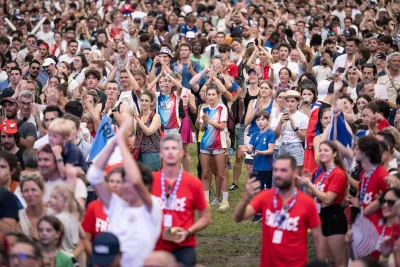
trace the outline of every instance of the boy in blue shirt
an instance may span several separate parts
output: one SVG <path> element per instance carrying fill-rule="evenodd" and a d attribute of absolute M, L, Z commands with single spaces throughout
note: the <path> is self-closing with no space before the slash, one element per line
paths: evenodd
<path fill-rule="evenodd" d="M 186 20 L 186 24 L 183 25 L 180 30 L 180 41 L 182 38 L 186 38 L 186 33 L 190 31 L 193 32 L 196 36 L 198 31 L 196 24 L 196 20 L 197 21 L 196 17 L 192 15 L 189 15 Z"/>
<path fill-rule="evenodd" d="M 273 154 L 275 145 L 276 137 L 274 131 L 268 129 L 270 121 L 270 115 L 266 110 L 261 110 L 256 113 L 255 117 L 257 125 L 260 130 L 254 133 L 251 137 L 248 145 L 241 146 L 241 151 L 247 153 L 251 154 L 254 159 L 253 172 L 250 177 L 256 177 L 256 179 L 260 181 L 262 188 L 266 188 L 268 189 L 272 187 L 272 172 Z"/>

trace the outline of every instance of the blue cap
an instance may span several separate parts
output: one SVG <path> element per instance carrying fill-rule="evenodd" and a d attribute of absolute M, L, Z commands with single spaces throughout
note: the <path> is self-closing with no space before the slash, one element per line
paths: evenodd
<path fill-rule="evenodd" d="M 93 246 L 93 253 L 90 262 L 91 265 L 104 266 L 104 267 L 109 266 L 112 264 L 115 258 L 120 252 L 120 244 L 118 238 L 114 234 L 107 232 L 103 232 L 105 233 L 101 233 L 95 237 L 92 244 Z"/>

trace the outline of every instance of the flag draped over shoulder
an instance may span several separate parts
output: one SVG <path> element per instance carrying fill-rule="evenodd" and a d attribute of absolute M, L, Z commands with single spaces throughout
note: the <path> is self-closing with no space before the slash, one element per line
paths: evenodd
<path fill-rule="evenodd" d="M 315 137 L 315 136 L 319 134 L 318 131 L 317 127 L 318 121 L 318 117 L 320 105 L 319 103 L 314 103 L 311 112 L 308 125 L 306 132 L 305 142 L 304 161 L 303 169 L 310 171 L 312 173 L 316 173 L 318 167 L 314 159 L 314 154 L 313 141 Z"/>
<path fill-rule="evenodd" d="M 115 133 L 108 117 L 104 115 L 97 131 L 96 135 L 91 147 L 89 154 L 89 159 L 92 160 L 97 156 L 106 145 L 109 139 L 111 139 L 115 134 Z"/>
<path fill-rule="evenodd" d="M 335 126 L 336 128 L 336 140 L 340 142 L 343 146 L 348 147 L 352 147 L 353 143 L 353 137 L 351 133 L 346 126 L 346 123 L 342 111 L 337 119 L 336 126 L 333 122 L 329 133 L 329 140 L 334 140 Z"/>

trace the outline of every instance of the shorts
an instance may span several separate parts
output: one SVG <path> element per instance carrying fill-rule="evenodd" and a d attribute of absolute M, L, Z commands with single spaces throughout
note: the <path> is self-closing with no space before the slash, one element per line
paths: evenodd
<path fill-rule="evenodd" d="M 304 151 L 303 144 L 301 143 L 282 143 L 279 151 L 279 155 L 288 155 L 292 156 L 296 159 L 297 165 L 298 166 L 303 166 L 304 160 Z"/>
<path fill-rule="evenodd" d="M 145 165 L 149 167 L 154 171 L 156 171 L 160 170 L 161 160 L 160 162 L 160 157 L 159 153 L 141 153 L 140 152 L 138 161 L 142 162 Z"/>
<path fill-rule="evenodd" d="M 236 149 L 240 148 L 239 147 L 239 146 L 244 145 L 244 134 L 246 127 L 244 124 L 240 124 L 240 127 L 236 129 L 235 135 L 236 137 Z"/>
<path fill-rule="evenodd" d="M 344 211 L 340 204 L 332 204 L 332 205 L 325 207 L 321 208 L 320 217 L 320 218 L 322 222 L 322 230 L 323 236 L 328 237 L 334 235 L 345 235 L 347 231 L 347 222 L 346 217 L 344 213 Z"/>
<path fill-rule="evenodd" d="M 200 149 L 200 153 L 210 155 L 214 155 L 225 154 L 226 152 L 225 150 L 227 149 L 222 149 L 212 150 Z"/>
<path fill-rule="evenodd" d="M 177 262 L 178 262 L 183 265 L 181 266 L 188 267 L 192 267 L 196 265 L 196 252 L 194 247 L 190 247 L 186 246 L 188 247 L 183 247 L 177 248 L 171 251 L 171 252 L 174 256 Z"/>
<path fill-rule="evenodd" d="M 164 134 L 180 134 L 179 128 L 172 128 L 170 129 L 164 129 Z"/>
<path fill-rule="evenodd" d="M 272 188 L 272 171 L 257 171 L 253 170 L 252 174 L 250 174 L 251 177 L 249 178 L 256 177 L 257 180 L 260 181 L 261 185 L 261 189 L 268 189 Z"/>

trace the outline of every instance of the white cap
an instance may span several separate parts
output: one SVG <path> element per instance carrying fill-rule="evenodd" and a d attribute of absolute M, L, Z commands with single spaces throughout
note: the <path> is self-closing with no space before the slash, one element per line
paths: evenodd
<path fill-rule="evenodd" d="M 189 5 L 185 5 L 180 9 L 182 10 L 181 14 L 185 16 L 193 11 L 191 6 Z"/>
<path fill-rule="evenodd" d="M 319 82 L 317 87 L 318 93 L 318 100 L 321 101 L 326 97 L 328 93 L 328 89 L 331 82 L 330 82 L 327 80 L 323 80 Z"/>
<path fill-rule="evenodd" d="M 50 65 L 51 64 L 56 64 L 56 62 L 51 58 L 47 58 L 43 61 L 42 66 L 43 67 L 45 67 Z"/>

